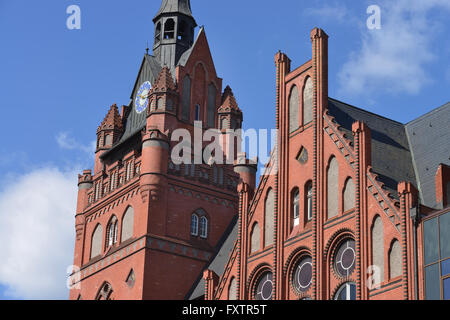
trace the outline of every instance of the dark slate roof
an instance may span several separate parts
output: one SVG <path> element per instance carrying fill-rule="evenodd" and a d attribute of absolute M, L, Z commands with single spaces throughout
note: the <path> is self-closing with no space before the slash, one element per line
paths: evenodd
<path fill-rule="evenodd" d="M 117 143 L 112 148 L 102 155 L 102 159 L 106 157 L 129 139 L 142 130 L 146 124 L 146 114 L 145 112 L 138 114 L 135 109 L 134 100 L 136 93 L 143 82 L 149 81 L 153 84 L 157 79 L 162 68 L 160 62 L 153 56 L 146 54 L 142 61 L 141 66 L 132 91 L 129 106 L 129 112 L 125 122 L 125 128 L 124 133 Z"/>
<path fill-rule="evenodd" d="M 413 155 L 414 167 L 418 181 L 418 187 L 423 204 L 427 206 L 436 208 L 437 204 L 435 194 L 435 174 L 440 163 L 450 165 L 450 101 L 444 105 L 406 124 L 406 128 Z"/>
<path fill-rule="evenodd" d="M 177 65 L 179 65 L 183 67 L 185 66 L 190 57 L 194 47 L 195 47 L 198 40 L 200 36 L 204 31 L 205 33 L 203 25 L 201 26 L 199 31 L 196 37 L 192 46 L 187 50 L 183 53 L 179 60 Z"/>
<path fill-rule="evenodd" d="M 170 13 L 180 13 L 193 18 L 193 17 L 191 9 L 190 0 L 163 0 L 160 8 L 155 17 L 156 20 L 161 14 Z"/>
<path fill-rule="evenodd" d="M 216 247 L 216 254 L 211 260 L 209 264 L 204 268 L 214 271 L 219 277 L 223 275 L 224 270 L 234 246 L 238 233 L 238 216 L 236 215 L 233 219 L 229 226 L 227 230 L 224 234 Z M 204 294 L 205 286 L 202 272 L 194 283 L 193 287 L 191 289 L 186 296 L 186 300 L 193 300 L 201 298 Z"/>
<path fill-rule="evenodd" d="M 372 163 L 373 171 L 379 176 L 379 180 L 384 183 L 387 190 L 396 198 L 398 197 L 397 192 L 397 184 L 402 181 L 409 181 L 416 185 L 416 179 L 414 171 L 413 163 L 405 127 L 403 124 L 350 105 L 334 99 L 330 98 L 328 107 L 330 115 L 334 117 L 336 121 L 341 127 L 342 130 L 349 139 L 353 141 L 352 128 L 352 123 L 358 120 L 366 123 L 371 130 L 372 146 Z"/>

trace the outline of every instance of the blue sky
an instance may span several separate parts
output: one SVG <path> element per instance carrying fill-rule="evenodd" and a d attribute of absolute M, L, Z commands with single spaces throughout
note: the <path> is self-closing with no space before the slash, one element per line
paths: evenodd
<path fill-rule="evenodd" d="M 92 166 L 92 148 L 96 130 L 111 104 L 127 104 L 147 43 L 153 40 L 153 18 L 160 5 L 160 0 L 108 1 L 104 0 L 50 0 L 44 1 L 0 0 L 0 98 L 1 135 L 0 154 L 0 215 L 0 260 L 0 298 L 66 298 L 65 271 L 71 263 L 74 234 L 73 219 L 76 197 L 76 172 Z M 321 26 L 329 35 L 329 96 L 405 123 L 449 101 L 450 67 L 449 61 L 450 45 L 446 40 L 450 29 L 447 20 L 450 9 L 450 2 L 445 0 L 313 1 L 293 0 L 271 1 L 229 1 L 191 0 L 193 13 L 199 25 L 204 25 L 218 74 L 233 90 L 244 115 L 244 128 L 274 128 L 275 82 L 274 55 L 279 49 L 288 54 L 294 68 L 311 59 L 310 29 Z M 68 30 L 66 26 L 66 8 L 73 3 L 81 7 L 81 30 Z M 370 30 L 366 27 L 367 7 L 373 3 L 381 8 L 381 30 Z M 32 232 L 39 233 L 38 241 L 29 241 Z"/>

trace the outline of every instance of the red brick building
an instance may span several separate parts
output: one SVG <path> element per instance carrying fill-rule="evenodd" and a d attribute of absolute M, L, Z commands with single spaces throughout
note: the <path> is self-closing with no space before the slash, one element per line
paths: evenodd
<path fill-rule="evenodd" d="M 86 171 L 80 176 L 76 225 L 77 234 L 74 264 L 81 269 L 74 274 L 70 299 L 422 299 L 448 299 L 450 294 L 450 238 L 450 129 L 450 104 L 445 105 L 407 124 L 402 124 L 328 97 L 328 35 L 319 28 L 311 31 L 312 58 L 294 70 L 286 54 L 280 52 L 275 55 L 276 77 L 276 126 L 279 131 L 278 144 L 265 171 L 256 186 L 256 166 L 241 157 L 233 165 L 176 165 L 170 155 L 175 144 L 172 140 L 175 129 L 186 128 L 192 135 L 196 129 L 194 121 L 202 121 L 204 128 L 217 128 L 225 136 L 225 129 L 241 128 L 243 116 L 230 89 L 222 90 L 222 80 L 217 76 L 203 27 L 194 40 L 195 23 L 188 0 L 163 0 L 161 8 L 154 18 L 155 28 L 154 56 L 145 54 L 129 104 L 120 109 L 113 105 L 97 131 L 98 140 L 94 172 Z"/>
<path fill-rule="evenodd" d="M 222 89 L 222 80 L 216 73 L 204 29 L 200 28 L 194 39 L 194 31 L 197 24 L 191 12 L 189 1 L 164 0 L 155 18 L 154 56 L 146 54 L 143 58 L 131 97 L 130 104 L 119 109 L 114 104 L 97 130 L 97 146 L 94 171 L 86 170 L 79 177 L 79 188 L 76 218 L 76 235 L 74 265 L 81 269 L 73 275 L 70 299 L 183 299 L 210 260 L 223 237 L 237 218 L 238 196 L 236 188 L 242 174 L 235 173 L 232 165 L 188 164 L 177 164 L 172 161 L 173 131 L 184 127 L 193 137 L 196 129 L 193 122 L 203 123 L 203 130 L 216 127 L 221 131 L 241 128 L 242 114 L 230 88 Z"/>
<path fill-rule="evenodd" d="M 447 124 L 450 119 L 450 102 L 405 125 L 349 105 L 328 97 L 328 36 L 323 30 L 315 28 L 311 31 L 312 59 L 292 70 L 290 58 L 280 52 L 275 55 L 276 77 L 276 125 L 279 130 L 278 146 L 256 189 L 242 182 L 238 186 L 240 205 L 237 239 L 231 246 L 222 248 L 220 257 L 229 252 L 229 259 L 213 261 L 204 274 L 205 285 L 199 282 L 190 298 L 197 298 L 203 289 L 205 299 L 342 299 L 450 299 L 450 166 L 450 131 Z"/>

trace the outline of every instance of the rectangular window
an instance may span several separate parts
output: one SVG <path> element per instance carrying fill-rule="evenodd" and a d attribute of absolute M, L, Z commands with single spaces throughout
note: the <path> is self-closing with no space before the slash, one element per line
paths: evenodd
<path fill-rule="evenodd" d="M 441 254 L 440 258 L 442 259 L 449 258 L 450 256 L 450 231 L 449 233 L 450 227 L 450 212 L 439 217 L 440 240 L 440 254 Z"/>
<path fill-rule="evenodd" d="M 435 264 L 425 268 L 425 282 L 426 300 L 440 300 L 440 284 L 439 263 Z"/>
<path fill-rule="evenodd" d="M 439 244 L 438 233 L 437 218 L 433 218 L 435 219 L 428 220 L 424 222 L 424 245 L 425 265 L 435 262 L 439 259 Z"/>
<path fill-rule="evenodd" d="M 443 280 L 443 296 L 444 300 L 450 300 L 450 278 L 447 278 Z"/>

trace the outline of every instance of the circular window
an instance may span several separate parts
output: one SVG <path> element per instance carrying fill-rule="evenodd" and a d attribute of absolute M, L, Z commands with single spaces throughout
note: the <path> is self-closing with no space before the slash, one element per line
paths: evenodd
<path fill-rule="evenodd" d="M 302 292 L 306 292 L 311 285 L 312 281 L 312 259 L 309 255 L 305 257 L 301 258 L 296 267 L 295 270 L 292 281 L 293 286 L 297 291 Z"/>
<path fill-rule="evenodd" d="M 273 290 L 273 276 L 271 272 L 265 272 L 259 279 L 256 283 L 255 301 L 256 300 L 272 300 Z"/>
<path fill-rule="evenodd" d="M 354 270 L 355 266 L 356 255 L 355 250 L 355 241 L 352 239 L 347 239 L 340 244 L 337 250 L 334 258 L 335 262 L 335 269 L 339 275 L 343 277 L 347 277 L 351 275 Z"/>
<path fill-rule="evenodd" d="M 342 285 L 338 290 L 335 295 L 334 300 L 356 300 L 356 287 L 355 283 L 351 282 Z"/>

